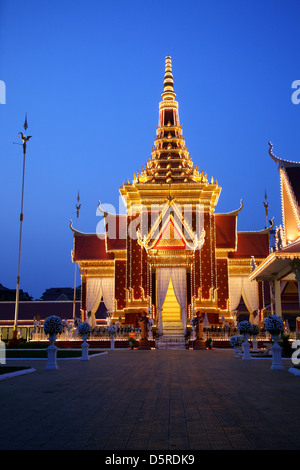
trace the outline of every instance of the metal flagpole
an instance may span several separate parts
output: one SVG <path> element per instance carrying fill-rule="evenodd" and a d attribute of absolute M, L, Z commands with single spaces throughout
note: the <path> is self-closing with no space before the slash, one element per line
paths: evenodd
<path fill-rule="evenodd" d="M 25 173 L 25 169 L 26 149 L 27 143 L 32 136 L 26 136 L 26 131 L 28 127 L 27 120 L 27 113 L 25 117 L 24 127 L 25 133 L 20 132 L 18 135 L 21 136 L 23 149 L 23 164 L 22 187 L 21 203 L 20 222 L 19 248 L 18 267 L 17 281 L 16 290 L 15 313 L 14 321 L 13 340 L 16 340 L 18 335 L 17 333 L 18 323 L 19 301 L 20 279 L 21 252 L 22 240 L 23 213 L 24 191 Z"/>
<path fill-rule="evenodd" d="M 74 290 L 73 307 L 73 321 L 75 320 L 75 316 L 76 298 L 76 281 L 77 265 L 75 261 L 75 265 L 74 282 Z M 82 204 L 79 204 L 80 199 L 79 194 L 79 190 L 77 198 L 78 204 L 76 204 L 77 223 L 77 231 L 78 229 L 79 212 L 81 205 Z"/>

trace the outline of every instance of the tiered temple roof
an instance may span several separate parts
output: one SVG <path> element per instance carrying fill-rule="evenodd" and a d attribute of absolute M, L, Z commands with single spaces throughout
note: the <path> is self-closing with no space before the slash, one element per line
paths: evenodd
<path fill-rule="evenodd" d="M 167 56 L 165 64 L 164 89 L 159 107 L 159 123 L 157 129 L 154 145 L 152 152 L 147 164 L 143 169 L 141 174 L 134 175 L 135 180 L 144 183 L 180 183 L 207 182 L 207 175 L 199 172 L 197 167 L 195 167 L 186 145 L 179 119 L 178 103 L 175 99 L 174 85 L 171 61 L 171 57 Z"/>
<path fill-rule="evenodd" d="M 237 276 L 248 277 L 252 269 L 252 261 L 258 264 L 269 254 L 269 243 L 270 229 L 256 232 L 238 232 L 237 227 L 238 214 L 243 208 L 242 200 L 240 208 L 228 213 L 219 214 L 215 211 L 222 188 L 213 177 L 209 179 L 206 174 L 195 166 L 187 148 L 180 123 L 172 70 L 171 59 L 168 55 L 165 61 L 164 87 L 159 107 L 159 119 L 153 148 L 146 166 L 135 173 L 131 182 L 123 183 L 119 190 L 126 208 L 126 215 L 107 214 L 98 206 L 104 217 L 104 234 L 85 234 L 72 229 L 74 233 L 73 261 L 79 263 L 83 286 L 82 303 L 84 311 L 86 295 L 85 284 L 93 277 L 114 277 L 115 297 L 115 315 L 130 323 L 137 311 L 143 311 L 149 307 L 156 309 L 156 289 L 155 278 L 158 269 L 165 267 L 186 268 L 187 302 L 190 316 L 193 309 L 201 309 L 217 319 L 220 312 L 230 317 L 229 278 Z"/>
<path fill-rule="evenodd" d="M 221 188 L 213 177 L 209 181 L 206 173 L 198 171 L 193 162 L 185 143 L 179 118 L 178 105 L 175 95 L 171 59 L 168 55 L 165 60 L 164 88 L 162 95 L 162 100 L 159 104 L 159 120 L 153 149 L 146 166 L 142 168 L 142 173 L 135 172 L 132 184 L 127 180 L 120 189 L 121 195 L 127 200 L 127 210 L 134 204 L 154 204 L 168 201 L 171 193 L 175 201 L 186 203 L 198 204 L 200 200 L 213 212 L 221 192 Z M 116 215 L 104 213 L 105 217 L 105 234 L 85 234 L 74 230 L 76 241 L 74 245 L 74 261 L 94 260 L 98 259 L 109 260 L 114 259 L 114 254 L 126 249 L 127 227 L 127 215 Z M 268 255 L 269 231 L 237 233 L 237 217 L 243 205 L 239 209 L 227 214 L 215 214 L 216 240 L 216 248 L 228 253 L 233 258 L 237 258 L 253 256 L 261 258 Z"/>

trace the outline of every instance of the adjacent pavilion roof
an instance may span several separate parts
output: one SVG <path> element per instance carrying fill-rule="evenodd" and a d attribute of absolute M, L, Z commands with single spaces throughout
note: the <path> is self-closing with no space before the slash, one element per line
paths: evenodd
<path fill-rule="evenodd" d="M 273 152 L 273 146 L 269 141 L 269 154 L 278 166 L 278 169 L 280 177 L 281 195 L 282 213 L 282 218 L 283 230 L 282 234 L 283 240 L 282 239 L 283 245 L 285 245 L 296 240 L 300 237 L 300 209 L 299 211 L 300 203 L 300 163 L 286 160 L 276 157 Z"/>
<path fill-rule="evenodd" d="M 281 231 L 278 231 L 277 250 L 269 254 L 260 266 L 253 271 L 250 277 L 251 280 L 275 279 L 280 280 L 292 272 L 294 267 L 294 262 L 300 259 L 300 213 L 299 209 L 300 203 L 300 163 L 281 159 L 275 156 L 273 152 L 273 146 L 269 141 L 269 154 L 278 166 L 280 177 L 282 204 L 282 218 L 283 226 Z"/>
<path fill-rule="evenodd" d="M 297 241 L 286 246 L 280 250 L 275 251 L 269 254 L 260 266 L 258 267 L 251 273 L 250 278 L 252 280 L 282 279 L 283 278 L 292 272 L 293 264 L 292 262 L 295 260 L 300 260 L 300 238 Z"/>

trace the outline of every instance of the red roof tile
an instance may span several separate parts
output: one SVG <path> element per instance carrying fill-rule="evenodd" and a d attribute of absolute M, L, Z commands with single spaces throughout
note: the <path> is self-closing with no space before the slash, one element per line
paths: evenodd
<path fill-rule="evenodd" d="M 236 215 L 215 214 L 216 238 L 216 247 L 226 249 L 235 249 L 236 239 Z"/>
<path fill-rule="evenodd" d="M 237 234 L 237 251 L 229 254 L 229 258 L 250 258 L 252 255 L 256 258 L 266 258 L 269 254 L 269 233 L 249 232 L 241 232 Z"/>
<path fill-rule="evenodd" d="M 75 236 L 74 247 L 74 261 L 87 260 L 109 260 L 114 258 L 113 253 L 107 253 L 106 248 L 106 244 L 104 235 L 90 234 L 78 234 L 78 232 Z"/>
<path fill-rule="evenodd" d="M 108 251 L 121 250 L 126 250 L 127 230 L 127 215 L 116 215 L 108 214 L 105 219 L 106 223 L 105 225 L 106 237 L 107 249 Z"/>

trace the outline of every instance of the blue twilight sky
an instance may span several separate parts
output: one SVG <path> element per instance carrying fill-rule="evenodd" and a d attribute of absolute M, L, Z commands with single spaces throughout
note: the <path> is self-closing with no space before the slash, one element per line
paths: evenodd
<path fill-rule="evenodd" d="M 28 134 L 33 136 L 28 145 L 26 165 L 21 273 L 21 288 L 38 299 L 47 287 L 73 287 L 74 267 L 70 259 L 73 241 L 69 225 L 70 218 L 76 223 L 75 207 L 78 189 L 81 201 L 79 229 L 85 232 L 95 232 L 100 219 L 96 212 L 98 200 L 116 207 L 119 213 L 119 187 L 147 162 L 153 145 L 163 84 L 165 56 L 171 54 L 175 87 L 186 144 L 197 166 L 219 181 L 222 191 L 216 212 L 227 212 L 238 208 L 243 198 L 244 207 L 238 219 L 238 231 L 257 230 L 265 228 L 264 197 L 266 189 L 269 202 L 269 218 L 275 217 L 275 225 L 281 224 L 281 206 L 278 170 L 268 154 L 268 140 L 273 142 L 275 155 L 291 160 L 299 160 L 300 136 L 299 132 L 300 106 L 292 103 L 292 81 L 299 80 L 300 4 L 298 0 L 204 1 L 110 0 L 50 0 L 0 0 L 0 78 L 6 85 L 6 104 L 0 104 L 0 196 L 1 200 L 0 237 L 0 283 L 15 290 L 17 272 L 22 169 L 22 148 L 12 142 L 19 142 L 18 133 L 23 130 L 24 116 L 28 114 Z"/>

